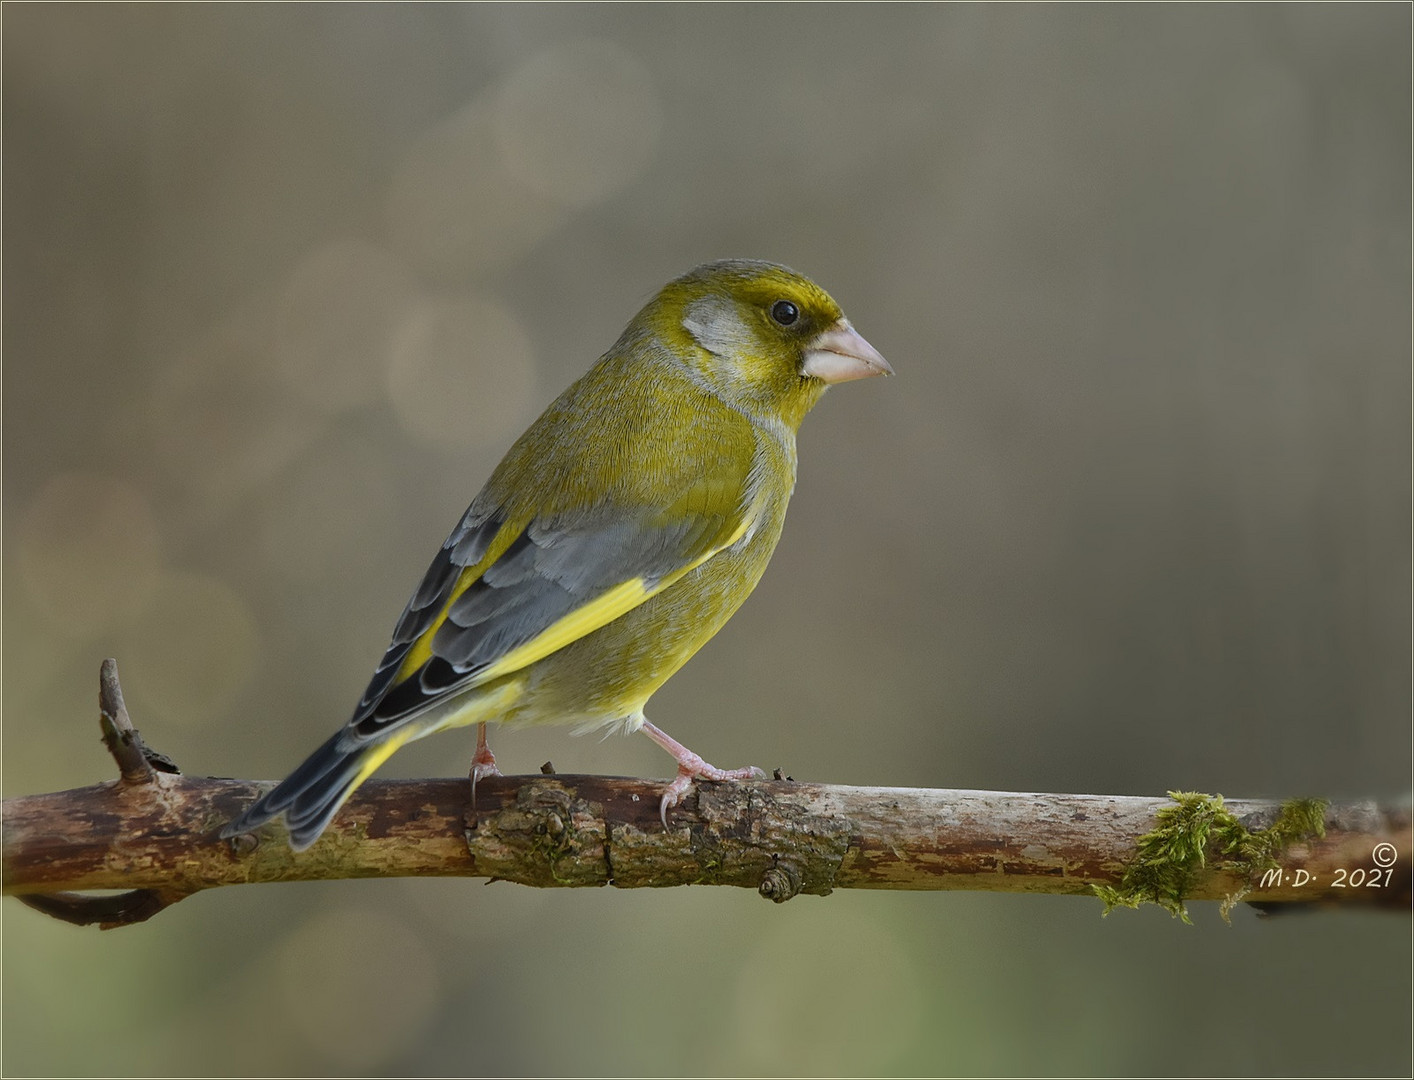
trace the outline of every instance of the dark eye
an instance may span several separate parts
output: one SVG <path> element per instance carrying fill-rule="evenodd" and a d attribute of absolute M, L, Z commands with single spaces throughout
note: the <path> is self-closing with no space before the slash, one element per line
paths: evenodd
<path fill-rule="evenodd" d="M 777 300 L 770 309 L 770 315 L 775 322 L 783 327 L 793 325 L 799 318 L 799 311 L 795 304 L 786 300 Z"/>

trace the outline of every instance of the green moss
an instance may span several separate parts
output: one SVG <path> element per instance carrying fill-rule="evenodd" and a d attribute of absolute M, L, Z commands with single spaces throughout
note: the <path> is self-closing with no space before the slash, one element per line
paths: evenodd
<path fill-rule="evenodd" d="M 691 853 L 700 868 L 700 873 L 693 883 L 700 885 L 709 885 L 718 884 L 721 873 L 725 866 L 720 849 L 714 845 L 700 842 L 693 844 Z"/>
<path fill-rule="evenodd" d="M 1117 886 L 1091 886 L 1105 905 L 1104 915 L 1117 907 L 1137 908 L 1143 902 L 1158 904 L 1183 921 L 1189 922 L 1184 900 L 1196 875 L 1206 866 L 1210 855 L 1218 868 L 1247 877 L 1276 866 L 1278 858 L 1292 843 L 1324 835 L 1324 815 L 1329 803 L 1316 798 L 1285 801 L 1275 822 L 1268 829 L 1248 830 L 1225 806 L 1221 796 L 1189 792 L 1168 792 L 1175 804 L 1158 810 L 1156 828 L 1138 839 L 1135 852 Z M 1247 890 L 1228 896 L 1221 907 L 1224 918 Z"/>

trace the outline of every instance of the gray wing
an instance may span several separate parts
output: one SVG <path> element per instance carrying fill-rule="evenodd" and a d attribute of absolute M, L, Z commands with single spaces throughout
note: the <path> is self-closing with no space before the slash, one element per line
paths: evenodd
<path fill-rule="evenodd" d="M 533 520 L 518 530 L 497 513 L 474 517 L 474 505 L 440 550 L 397 624 L 393 639 L 348 725 L 363 739 L 377 735 L 471 686 L 493 665 L 623 583 L 639 579 L 650 592 L 658 582 L 708 556 L 729 528 L 724 515 L 703 513 L 677 516 L 671 524 L 660 524 L 646 513 L 636 518 L 566 522 Z M 483 561 L 488 551 L 503 544 L 505 548 L 470 581 L 463 581 L 463 571 Z M 413 670 L 405 670 L 407 658 L 420 641 L 431 648 L 426 658 Z"/>

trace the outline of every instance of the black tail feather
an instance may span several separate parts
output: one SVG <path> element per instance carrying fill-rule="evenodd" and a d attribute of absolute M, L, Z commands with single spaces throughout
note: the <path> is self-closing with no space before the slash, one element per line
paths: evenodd
<path fill-rule="evenodd" d="M 371 746 L 367 743 L 350 746 L 347 734 L 341 730 L 312 754 L 283 781 L 221 830 L 220 837 L 225 838 L 251 832 L 282 814 L 286 817 L 292 849 L 298 851 L 308 848 L 318 837 L 352 790 L 364 759 Z"/>

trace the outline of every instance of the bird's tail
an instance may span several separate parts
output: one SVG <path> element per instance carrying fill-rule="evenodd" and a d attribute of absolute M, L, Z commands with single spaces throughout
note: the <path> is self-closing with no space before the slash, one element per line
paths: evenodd
<path fill-rule="evenodd" d="M 346 731 L 340 731 L 312 754 L 284 780 L 221 830 L 220 837 L 225 838 L 251 832 L 282 814 L 288 827 L 290 848 L 301 852 L 312 845 L 353 791 L 401 746 L 419 733 L 408 726 L 372 741 L 361 741 Z"/>

